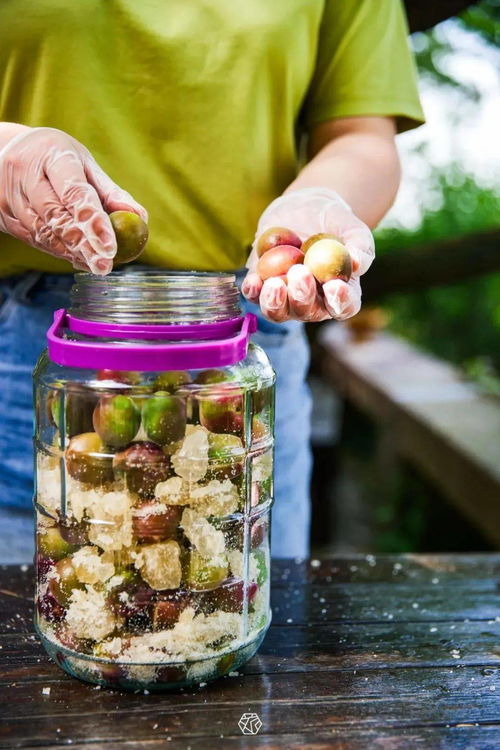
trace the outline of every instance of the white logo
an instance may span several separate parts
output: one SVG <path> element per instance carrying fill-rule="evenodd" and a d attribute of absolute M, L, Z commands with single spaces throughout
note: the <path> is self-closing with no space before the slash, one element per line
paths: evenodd
<path fill-rule="evenodd" d="M 259 731 L 262 726 L 262 722 L 259 717 L 256 713 L 243 713 L 238 723 L 239 727 L 243 735 L 256 735 Z"/>

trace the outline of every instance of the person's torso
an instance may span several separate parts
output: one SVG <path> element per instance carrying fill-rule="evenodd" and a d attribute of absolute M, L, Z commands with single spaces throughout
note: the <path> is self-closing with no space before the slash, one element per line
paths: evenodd
<path fill-rule="evenodd" d="M 0 120 L 61 128 L 85 144 L 108 174 L 147 208 L 150 215 L 150 239 L 143 261 L 172 268 L 233 269 L 244 264 L 260 212 L 294 177 L 296 170 L 296 123 L 313 71 L 324 0 L 107 0 L 2 0 L 0 7 Z M 67 264 L 55 260 L 8 237 L 0 235 L 0 274 L 17 272 L 25 268 L 68 271 Z"/>

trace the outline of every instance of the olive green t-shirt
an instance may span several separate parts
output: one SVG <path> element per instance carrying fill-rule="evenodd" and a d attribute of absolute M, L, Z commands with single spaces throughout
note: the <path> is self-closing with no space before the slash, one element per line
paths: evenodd
<path fill-rule="evenodd" d="M 260 212 L 296 177 L 298 133 L 323 120 L 352 115 L 397 115 L 400 130 L 423 121 L 401 0 L 0 0 L 0 120 L 60 128 L 86 145 L 109 176 L 147 208 L 150 216 L 150 240 L 143 256 L 144 262 L 170 268 L 228 270 L 244 265 Z M 0 233 L 0 276 L 30 269 L 70 272 L 71 266 Z"/>

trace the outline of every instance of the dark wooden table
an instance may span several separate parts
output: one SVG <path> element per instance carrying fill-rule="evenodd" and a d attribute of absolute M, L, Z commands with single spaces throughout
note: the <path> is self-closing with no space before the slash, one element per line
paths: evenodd
<path fill-rule="evenodd" d="M 197 689 L 173 694 L 125 694 L 93 687 L 70 679 L 47 659 L 33 632 L 31 617 L 32 570 L 15 566 L 0 568 L 1 675 L 0 714 L 0 748 L 70 746 L 88 750 L 183 748 L 210 750 L 228 747 L 371 749 L 500 748 L 500 555 L 360 556 L 302 563 L 280 562 L 273 567 L 274 622 L 258 655 L 238 674 Z M 256 712 L 263 723 L 256 736 L 243 736 L 237 723 L 244 712 Z"/>

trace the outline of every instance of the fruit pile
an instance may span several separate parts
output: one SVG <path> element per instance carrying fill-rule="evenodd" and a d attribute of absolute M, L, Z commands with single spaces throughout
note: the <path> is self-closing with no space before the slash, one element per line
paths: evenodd
<path fill-rule="evenodd" d="M 273 277 L 278 277 L 286 283 L 288 270 L 294 265 L 303 263 L 313 275 L 319 284 L 323 284 L 333 279 L 339 279 L 348 282 L 352 273 L 352 266 L 350 256 L 344 245 L 332 235 L 323 233 L 313 235 L 302 242 L 298 235 L 291 230 L 284 227 L 273 227 L 262 233 L 259 238 L 256 247 L 258 257 L 257 272 L 263 281 Z"/>
<path fill-rule="evenodd" d="M 135 679 L 142 683 L 137 663 L 148 664 L 147 682 L 165 679 L 159 666 L 174 661 L 205 660 L 246 641 L 267 626 L 269 549 L 268 518 L 272 489 L 272 385 L 245 387 L 224 370 L 207 370 L 195 373 L 169 372 L 154 375 L 100 370 L 91 384 L 72 384 L 71 389 L 52 388 L 46 396 L 46 423 L 50 423 L 54 438 L 37 456 L 38 556 L 38 626 L 46 638 L 72 652 L 96 659 L 87 661 L 106 681 Z M 247 427 L 245 414 L 253 415 Z"/>

